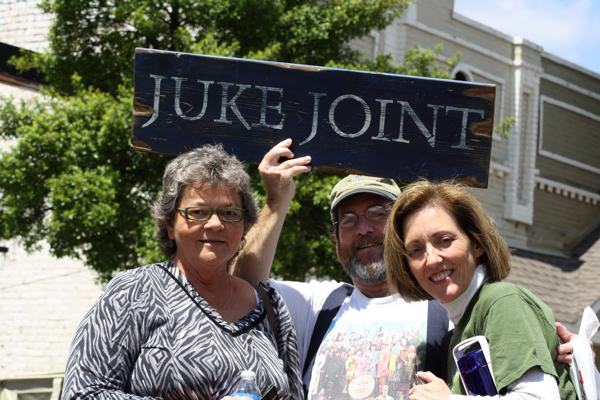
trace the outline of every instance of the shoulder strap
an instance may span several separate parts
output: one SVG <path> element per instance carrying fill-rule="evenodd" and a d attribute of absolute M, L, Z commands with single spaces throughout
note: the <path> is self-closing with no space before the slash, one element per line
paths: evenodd
<path fill-rule="evenodd" d="M 447 313 L 443 306 L 438 301 L 432 300 L 428 302 L 427 327 L 427 336 L 426 357 L 424 369 L 432 372 L 442 379 L 446 380 L 447 374 L 447 370 L 448 350 L 452 332 L 448 330 L 449 322 Z"/>
<path fill-rule="evenodd" d="M 343 284 L 330 293 L 326 299 L 317 317 L 312 333 L 302 373 L 302 377 L 305 375 L 332 321 L 338 312 L 341 305 L 346 297 L 350 296 L 354 288 L 352 285 L 347 284 Z"/>
<path fill-rule="evenodd" d="M 273 305 L 271 299 L 268 294 L 263 285 L 259 284 L 255 288 L 261 300 L 262 300 L 263 306 L 266 312 L 266 316 L 270 327 L 272 331 L 274 336 L 275 342 L 277 342 L 278 333 L 277 324 L 277 320 L 273 309 Z"/>

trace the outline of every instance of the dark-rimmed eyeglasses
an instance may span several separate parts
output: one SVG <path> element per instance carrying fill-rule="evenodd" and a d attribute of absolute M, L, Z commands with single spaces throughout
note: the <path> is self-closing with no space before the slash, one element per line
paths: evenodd
<path fill-rule="evenodd" d="M 242 220 L 244 216 L 244 209 L 235 207 L 224 207 L 220 208 L 216 207 L 200 206 L 192 206 L 190 207 L 176 209 L 186 220 L 197 221 L 206 221 L 210 219 L 215 212 L 222 222 L 238 222 Z"/>
<path fill-rule="evenodd" d="M 342 229 L 349 229 L 354 227 L 358 224 L 360 216 L 364 216 L 368 221 L 376 223 L 383 221 L 387 218 L 391 210 L 391 206 L 388 204 L 384 205 L 374 205 L 370 207 L 362 214 L 358 214 L 350 212 L 342 214 L 336 224 Z"/>

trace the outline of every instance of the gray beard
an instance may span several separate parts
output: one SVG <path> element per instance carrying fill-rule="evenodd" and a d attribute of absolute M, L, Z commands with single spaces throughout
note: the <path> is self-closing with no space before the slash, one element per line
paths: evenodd
<path fill-rule="evenodd" d="M 386 269 L 383 260 L 372 262 L 365 264 L 360 263 L 353 255 L 345 265 L 344 263 L 344 268 L 350 277 L 358 280 L 366 284 L 373 284 L 378 283 L 383 280 L 385 280 Z"/>

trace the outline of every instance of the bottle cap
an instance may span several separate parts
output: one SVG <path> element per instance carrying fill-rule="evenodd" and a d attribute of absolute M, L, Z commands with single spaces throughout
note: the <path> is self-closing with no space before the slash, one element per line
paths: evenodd
<path fill-rule="evenodd" d="M 241 372 L 241 378 L 244 379 L 251 380 L 255 380 L 256 375 L 254 371 L 250 370 L 244 370 L 242 371 Z"/>

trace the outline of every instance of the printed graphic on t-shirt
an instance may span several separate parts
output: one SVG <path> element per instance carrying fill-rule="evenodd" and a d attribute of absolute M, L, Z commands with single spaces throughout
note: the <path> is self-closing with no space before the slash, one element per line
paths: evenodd
<path fill-rule="evenodd" d="M 324 340 L 315 359 L 309 396 L 312 400 L 343 400 L 347 399 L 384 400 L 401 400 L 408 399 L 408 392 L 414 381 L 414 374 L 425 361 L 425 344 L 427 328 L 426 318 L 404 319 L 397 315 L 384 315 L 377 313 L 366 320 L 357 321 L 350 318 L 342 319 L 334 324 Z"/>

